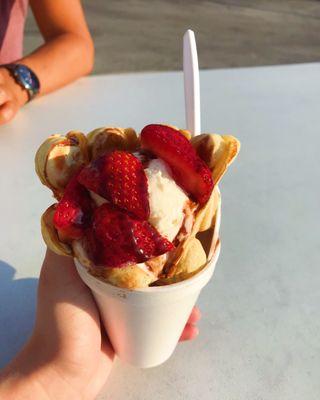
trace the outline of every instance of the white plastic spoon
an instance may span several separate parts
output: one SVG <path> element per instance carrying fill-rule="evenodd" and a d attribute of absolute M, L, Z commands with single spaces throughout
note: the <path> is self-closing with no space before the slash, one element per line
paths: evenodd
<path fill-rule="evenodd" d="M 200 92 L 199 71 L 197 51 L 194 32 L 191 30 L 187 30 L 183 38 L 183 62 L 184 78 L 185 100 L 186 124 L 187 128 L 193 136 L 195 136 L 201 133 L 200 106 Z M 212 235 L 208 257 L 208 260 L 215 264 L 219 256 L 220 250 L 220 245 L 219 234 L 221 218 L 221 197 L 219 188 L 217 186 L 216 188 L 219 198 L 215 221 L 214 229 Z"/>
<path fill-rule="evenodd" d="M 200 108 L 200 96 L 199 73 L 197 50 L 194 32 L 189 29 L 185 33 L 183 39 L 183 59 L 184 81 L 185 104 L 186 120 L 186 126 L 193 136 L 199 135 L 201 131 Z"/>

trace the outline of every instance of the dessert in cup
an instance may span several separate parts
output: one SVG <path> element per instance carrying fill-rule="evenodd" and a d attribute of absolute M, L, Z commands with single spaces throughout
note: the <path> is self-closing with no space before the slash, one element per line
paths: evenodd
<path fill-rule="evenodd" d="M 48 247 L 57 253 L 76 258 L 92 276 L 118 287 L 133 289 L 170 284 L 185 280 L 198 273 L 210 260 L 219 242 L 217 214 L 220 202 L 220 193 L 217 185 L 228 167 L 238 153 L 240 145 L 237 139 L 228 135 L 204 134 L 191 138 L 190 132 L 167 125 L 154 124 L 144 127 L 139 135 L 131 128 L 99 128 L 85 135 L 80 132 L 70 132 L 66 135 L 51 135 L 38 149 L 35 160 L 36 171 L 42 183 L 48 187 L 57 201 L 44 212 L 41 223 L 43 237 Z"/>

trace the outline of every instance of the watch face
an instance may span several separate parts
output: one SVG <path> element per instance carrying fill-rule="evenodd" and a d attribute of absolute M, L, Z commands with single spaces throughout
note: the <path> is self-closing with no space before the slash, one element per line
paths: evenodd
<path fill-rule="evenodd" d="M 15 69 L 15 73 L 19 78 L 21 82 L 26 89 L 31 90 L 36 94 L 39 90 L 39 81 L 35 74 L 27 67 L 23 65 L 17 65 Z"/>

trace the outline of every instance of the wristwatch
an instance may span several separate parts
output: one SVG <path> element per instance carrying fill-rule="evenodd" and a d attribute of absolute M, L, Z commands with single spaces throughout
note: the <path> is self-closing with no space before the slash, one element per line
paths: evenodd
<path fill-rule="evenodd" d="M 25 65 L 16 63 L 2 65 L 0 66 L 7 69 L 16 82 L 18 84 L 27 91 L 28 95 L 28 101 L 31 101 L 39 92 L 40 88 L 40 84 L 39 80 L 37 76 L 30 68 Z"/>

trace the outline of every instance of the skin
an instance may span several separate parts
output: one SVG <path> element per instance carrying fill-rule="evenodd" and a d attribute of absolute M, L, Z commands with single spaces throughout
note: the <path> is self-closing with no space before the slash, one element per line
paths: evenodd
<path fill-rule="evenodd" d="M 0 374 L 0 397 L 9 400 L 58 400 L 70 399 L 91 400 L 95 398 L 103 386 L 111 370 L 114 357 L 114 352 L 100 324 L 99 313 L 91 293 L 78 275 L 71 258 L 63 257 L 57 255 L 48 250 L 42 268 L 39 281 L 36 321 L 33 333 L 22 351 Z M 190 340 L 197 336 L 198 330 L 195 325 L 200 317 L 200 312 L 196 307 L 190 316 L 180 340 Z"/>
<path fill-rule="evenodd" d="M 94 60 L 94 45 L 87 26 L 81 5 L 80 0 L 30 0 L 30 5 L 45 43 L 33 52 L 20 60 L 14 61 L 27 65 L 37 74 L 41 84 L 40 95 L 49 93 L 92 71 Z M 8 123 L 28 100 L 28 94 L 21 86 L 17 84 L 6 69 L 0 67 L 0 124 Z"/>

